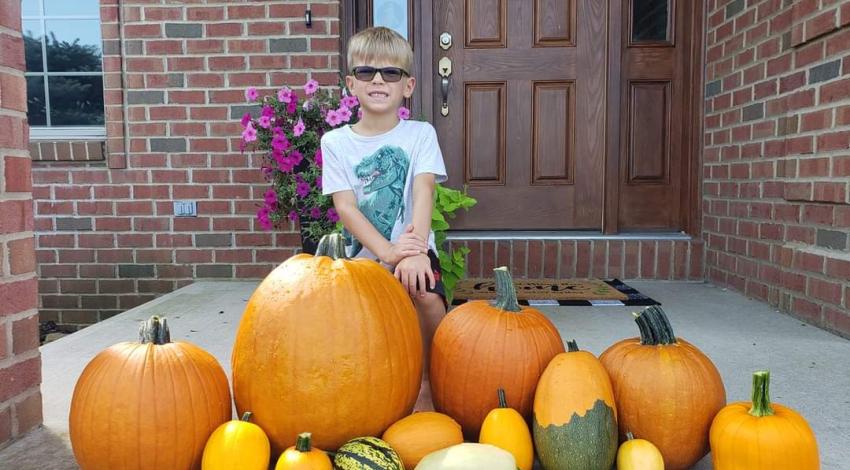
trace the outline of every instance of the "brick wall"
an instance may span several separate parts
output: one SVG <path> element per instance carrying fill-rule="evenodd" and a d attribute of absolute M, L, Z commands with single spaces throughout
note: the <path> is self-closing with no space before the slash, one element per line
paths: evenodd
<path fill-rule="evenodd" d="M 707 17 L 704 179 L 704 223 L 708 280 L 732 287 L 812 323 L 850 336 L 850 254 L 848 250 L 850 154 L 850 4 L 833 0 L 709 0 Z"/>
<path fill-rule="evenodd" d="M 24 62 L 23 43 L 21 33 L 20 2 L 4 0 L 0 3 L 0 96 L 0 447 L 41 423 L 40 365 L 35 264 L 33 245 L 33 221 L 29 154 L 27 150 L 28 129 L 26 125 L 26 87 L 23 75 Z"/>
<path fill-rule="evenodd" d="M 254 218 L 265 189 L 257 158 L 239 151 L 240 118 L 246 111 L 244 88 L 257 85 L 264 95 L 286 85 L 299 88 L 310 77 L 327 86 L 338 83 L 339 1 L 310 1 L 314 25 L 308 30 L 304 23 L 305 1 L 224 1 L 188 2 L 125 0 L 120 10 L 115 0 L 102 0 L 101 12 L 104 58 L 104 78 L 107 138 L 105 162 L 35 162 L 33 168 L 37 260 L 39 265 L 42 320 L 69 325 L 82 325 L 99 321 L 198 279 L 256 279 L 293 254 L 301 239 L 294 231 L 262 232 Z M 197 200 L 197 218 L 173 218 L 172 200 Z"/>

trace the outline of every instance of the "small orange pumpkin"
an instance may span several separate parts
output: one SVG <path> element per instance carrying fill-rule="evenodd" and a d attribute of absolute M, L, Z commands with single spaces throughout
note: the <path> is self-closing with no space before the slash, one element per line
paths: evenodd
<path fill-rule="evenodd" d="M 282 453 L 275 466 L 275 470 L 332 470 L 332 464 L 328 455 L 320 449 L 312 447 L 311 437 L 311 433 L 306 432 L 298 435 L 295 445 L 290 447 Z"/>
<path fill-rule="evenodd" d="M 417 412 L 396 422 L 385 431 L 382 437 L 400 456 L 406 469 L 413 469 L 425 455 L 463 442 L 463 437 L 460 425 L 452 418 L 441 413 L 433 412 Z"/>
<path fill-rule="evenodd" d="M 731 404 L 722 409 L 714 419 L 711 428 L 710 437 L 713 466 L 715 470 L 816 470 L 820 468 L 817 443 L 814 434 L 805 419 L 795 411 L 783 405 L 770 402 L 769 393 L 770 372 L 766 370 L 753 373 L 752 401 L 748 402 L 739 402 Z"/>
<path fill-rule="evenodd" d="M 214 357 L 196 345 L 181 341 L 172 343 L 166 319 L 155 316 L 142 323 L 139 342 L 125 342 L 114 345 L 97 354 L 87 365 L 76 383 L 72 399 L 69 419 L 70 437 L 75 457 L 82 470 L 117 469 L 135 470 L 184 469 L 200 467 L 206 440 L 218 426 L 231 418 L 231 398 L 226 375 Z"/>
<path fill-rule="evenodd" d="M 204 450 L 202 462 L 202 470 L 230 470 L 236 468 L 243 470 L 268 470 L 270 458 L 270 444 L 267 436 L 259 426 L 250 422 L 252 412 L 245 412 L 240 420 L 232 420 L 219 426 L 208 439 Z"/>
<path fill-rule="evenodd" d="M 478 440 L 482 423 L 489 411 L 498 406 L 497 396 L 491 392 L 502 387 L 513 406 L 525 418 L 529 420 L 538 380 L 549 362 L 555 355 L 564 351 L 564 344 L 556 328 L 546 316 L 534 308 L 519 305 L 509 271 L 505 266 L 494 269 L 497 296 L 493 304 L 482 300 L 470 301 L 452 310 L 441 322 L 433 338 L 430 368 L 430 382 L 435 409 L 455 418 L 461 425 L 467 440 Z"/>
<path fill-rule="evenodd" d="M 681 338 L 677 339 L 665 314 L 660 307 L 652 306 L 637 315 L 635 320 L 640 330 L 640 337 L 623 340 L 609 347 L 599 358 L 609 373 L 617 406 L 620 441 L 625 441 L 627 430 L 653 443 L 662 453 L 665 466 L 669 470 L 685 470 L 697 463 L 709 450 L 709 429 L 713 418 L 726 402 L 725 388 L 719 373 L 710 359 L 695 346 Z"/>

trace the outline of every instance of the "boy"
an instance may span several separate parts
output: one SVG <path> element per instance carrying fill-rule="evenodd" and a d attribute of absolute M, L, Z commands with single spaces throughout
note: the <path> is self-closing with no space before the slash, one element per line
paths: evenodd
<path fill-rule="evenodd" d="M 324 163 L 322 176 L 323 194 L 332 194 L 334 206 L 350 238 L 349 256 L 374 258 L 390 268 L 411 296 L 419 316 L 424 348 L 423 380 L 416 406 L 418 410 L 432 409 L 428 376 L 431 341 L 439 322 L 446 313 L 445 292 L 441 280 L 433 233 L 430 226 L 435 184 L 448 179 L 434 128 L 426 122 L 402 120 L 397 115 L 403 99 L 412 96 L 416 79 L 410 75 L 413 53 L 407 41 L 389 28 L 377 27 L 364 30 L 350 38 L 347 57 L 351 73 L 346 76 L 346 86 L 359 101 L 362 116 L 356 124 L 335 129 L 322 137 L 321 146 Z"/>

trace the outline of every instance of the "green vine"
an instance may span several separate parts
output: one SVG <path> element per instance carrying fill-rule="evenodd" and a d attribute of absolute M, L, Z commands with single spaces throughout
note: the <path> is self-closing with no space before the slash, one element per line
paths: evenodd
<path fill-rule="evenodd" d="M 453 297 L 453 291 L 458 281 L 465 277 L 466 256 L 470 250 L 466 247 L 460 247 L 455 249 L 450 253 L 445 250 L 447 232 L 450 227 L 448 220 L 453 219 L 457 210 L 461 208 L 467 210 L 478 202 L 474 198 L 468 196 L 465 189 L 461 191 L 441 186 L 437 184 L 435 188 L 435 204 L 432 213 L 432 220 L 431 227 L 434 233 L 442 275 L 442 281 L 445 287 L 447 302 L 451 304 Z"/>

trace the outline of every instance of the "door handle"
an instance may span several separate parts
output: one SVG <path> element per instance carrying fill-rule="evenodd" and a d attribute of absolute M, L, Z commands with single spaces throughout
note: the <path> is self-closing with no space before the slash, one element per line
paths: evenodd
<path fill-rule="evenodd" d="M 452 62 L 447 56 L 440 59 L 438 66 L 438 72 L 441 77 L 441 82 L 442 104 L 440 112 L 442 116 L 447 116 L 449 113 L 448 98 L 450 82 L 450 77 L 452 73 Z"/>

